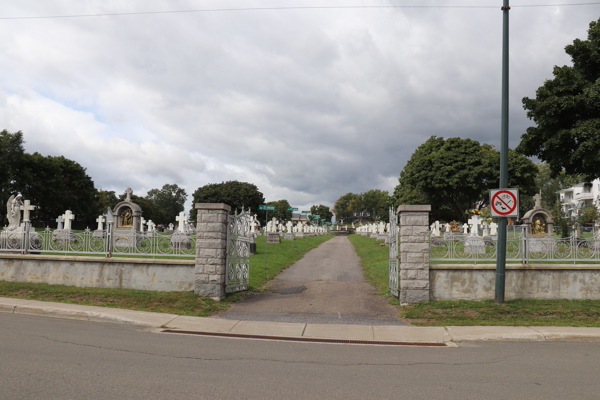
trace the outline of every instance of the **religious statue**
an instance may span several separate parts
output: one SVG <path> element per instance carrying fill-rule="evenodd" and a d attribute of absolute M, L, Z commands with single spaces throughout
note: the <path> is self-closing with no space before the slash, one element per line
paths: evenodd
<path fill-rule="evenodd" d="M 119 227 L 128 228 L 132 228 L 133 226 L 133 217 L 131 209 L 127 208 L 123 213 L 121 213 L 119 220 Z"/>
<path fill-rule="evenodd" d="M 534 223 L 532 227 L 532 234 L 538 236 L 542 236 L 546 234 L 545 229 L 546 231 L 546 226 L 545 221 L 541 218 L 537 218 Z"/>
<path fill-rule="evenodd" d="M 20 225 L 20 221 L 21 217 L 20 208 L 23 204 L 22 196 L 20 192 L 16 196 L 12 195 L 9 199 L 7 203 L 7 217 L 9 221 L 9 225 L 6 230 L 13 230 L 17 229 Z"/>
<path fill-rule="evenodd" d="M 452 233 L 453 232 L 460 232 L 461 228 L 459 223 L 456 221 L 451 221 L 450 224 Z"/>

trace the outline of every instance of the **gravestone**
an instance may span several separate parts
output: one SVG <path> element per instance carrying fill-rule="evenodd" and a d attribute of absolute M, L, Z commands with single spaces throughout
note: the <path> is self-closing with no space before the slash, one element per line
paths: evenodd
<path fill-rule="evenodd" d="M 95 238 L 103 238 L 107 235 L 106 234 L 104 230 L 104 223 L 106 219 L 103 215 L 101 215 L 95 220 L 98 224 L 97 229 L 93 232 L 92 237 Z"/>
<path fill-rule="evenodd" d="M 186 231 L 186 224 L 187 218 L 182 210 L 176 218 L 178 225 L 177 230 L 173 234 L 169 246 L 170 249 L 191 249 L 192 241 Z"/>

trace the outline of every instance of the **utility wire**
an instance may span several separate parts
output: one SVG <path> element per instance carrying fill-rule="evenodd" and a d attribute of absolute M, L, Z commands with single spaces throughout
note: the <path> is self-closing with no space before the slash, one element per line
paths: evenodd
<path fill-rule="evenodd" d="M 139 15 L 168 14 L 185 13 L 199 13 L 216 12 L 239 11 L 257 11 L 280 10 L 307 10 L 330 9 L 378 9 L 411 8 L 464 9 L 500 9 L 500 6 L 487 6 L 435 5 L 356 5 L 354 6 L 299 6 L 277 7 L 260 7 L 238 8 L 202 9 L 156 11 L 124 12 L 89 14 L 58 15 L 44 16 L 1 17 L 0 20 L 17 20 L 40 19 L 82 18 L 89 17 L 126 16 Z M 587 3 L 574 3 L 527 5 L 512 5 L 511 8 L 551 7 L 579 6 L 600 5 L 600 2 L 589 2 Z"/>

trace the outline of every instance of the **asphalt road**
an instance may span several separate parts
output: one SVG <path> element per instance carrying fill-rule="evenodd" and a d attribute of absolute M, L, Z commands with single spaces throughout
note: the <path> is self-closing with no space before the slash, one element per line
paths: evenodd
<path fill-rule="evenodd" d="M 233 304 L 229 311 L 219 314 L 220 318 L 261 321 L 369 325 L 406 325 L 396 317 L 397 309 L 389 305 L 386 297 L 374 295 L 377 288 L 365 281 L 359 258 L 352 245 L 346 236 L 338 236 L 310 251 L 298 262 L 286 269 L 266 285 L 269 289 L 260 293 L 250 294 L 243 301 Z"/>
<path fill-rule="evenodd" d="M 479 343 L 449 348 L 342 345 L 217 338 L 154 333 L 147 329 L 128 325 L 89 322 L 0 313 L 0 399 L 90 399 L 319 399 L 543 399 L 599 399 L 600 343 L 525 342 Z"/>

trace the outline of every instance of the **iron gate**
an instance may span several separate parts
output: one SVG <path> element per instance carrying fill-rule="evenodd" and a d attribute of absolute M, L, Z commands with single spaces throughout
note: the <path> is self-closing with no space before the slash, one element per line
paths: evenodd
<path fill-rule="evenodd" d="M 397 252 L 397 216 L 395 211 L 392 206 L 389 210 L 389 219 L 390 227 L 388 232 L 389 240 L 389 261 L 388 259 L 389 266 L 388 270 L 389 276 L 388 282 L 389 288 L 391 292 L 394 296 L 398 297 L 398 283 Z"/>
<path fill-rule="evenodd" d="M 249 285 L 250 265 L 250 225 L 251 217 L 249 208 L 246 212 L 242 207 L 242 211 L 239 215 L 236 210 L 234 215 L 228 215 L 227 236 L 226 284 L 226 292 L 229 293 L 247 290 Z"/>

